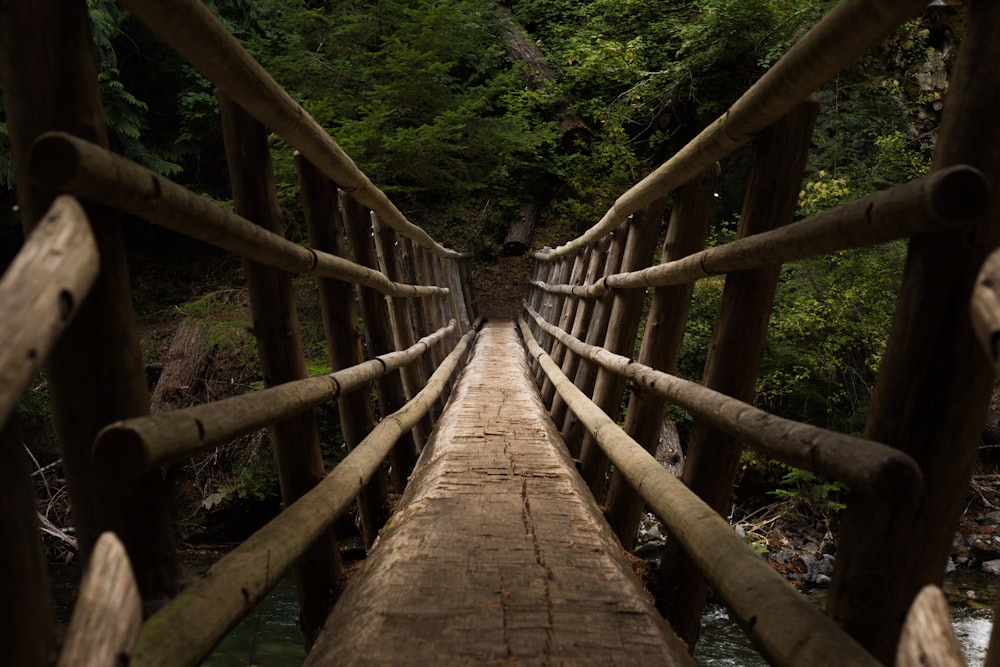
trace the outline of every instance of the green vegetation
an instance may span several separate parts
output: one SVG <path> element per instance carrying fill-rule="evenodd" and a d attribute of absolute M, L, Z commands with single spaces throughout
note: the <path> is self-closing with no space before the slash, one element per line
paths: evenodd
<path fill-rule="evenodd" d="M 544 52 L 555 78 L 526 86 L 526 64 L 512 59 L 496 18 L 496 3 L 485 0 L 206 0 L 208 5 L 411 219 L 451 246 L 474 249 L 487 261 L 497 253 L 508 223 L 525 200 L 546 202 L 539 234 L 549 241 L 551 228 L 585 229 L 597 220 L 619 193 L 648 173 L 722 112 L 833 4 L 833 0 L 512 0 L 511 10 Z M 784 266 L 758 389 L 758 402 L 775 413 L 848 432 L 860 432 L 884 345 L 905 251 L 902 243 Z M 926 172 L 947 77 L 946 43 L 958 33 L 957 21 L 946 14 L 906 22 L 894 36 L 818 92 L 822 106 L 797 213 L 804 217 Z M 101 88 L 114 149 L 196 191 L 225 202 L 230 196 L 212 87 L 111 0 L 89 0 Z M 224 281 L 193 296 L 175 287 L 151 288 L 188 317 L 212 320 L 211 345 L 247 350 L 251 325 L 247 313 L 231 313 Z M 698 283 L 679 369 L 684 376 L 699 380 L 723 286 L 721 278 Z M 725 162 L 710 242 L 733 237 L 750 157 L 742 150 Z M 305 239 L 290 148 L 274 138 L 273 147 L 279 196 L 291 239 Z M 0 245 L 18 236 L 5 118 L 0 118 Z M 775 485 L 786 492 L 836 503 L 823 482 L 761 463 Z M 593 132 L 589 139 L 561 146 L 557 120 L 566 108 L 576 113 Z M 304 335 L 312 371 L 321 372 L 326 347 L 313 310 Z M 257 478 L 268 471 L 247 464 L 245 494 L 260 496 Z M 334 410 L 320 419 L 325 442 L 337 442 Z M 43 414 L 33 393 L 20 411 L 29 425 Z M 332 443 L 325 455 L 332 461 L 339 455 Z"/>

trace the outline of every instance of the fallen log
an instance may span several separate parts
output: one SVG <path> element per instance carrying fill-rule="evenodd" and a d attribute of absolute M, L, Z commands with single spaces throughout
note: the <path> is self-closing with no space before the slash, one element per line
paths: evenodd
<path fill-rule="evenodd" d="M 508 255 L 518 255 L 527 250 L 530 244 L 533 231 L 538 219 L 540 207 L 534 203 L 526 203 L 521 206 L 521 217 L 511 223 L 504 241 L 504 253 Z"/>
<path fill-rule="evenodd" d="M 209 330 L 207 325 L 195 326 L 183 321 L 177 327 L 174 333 L 165 364 L 152 394 L 150 412 L 154 414 L 168 410 L 187 407 L 194 402 L 203 373 L 209 361 L 211 351 L 207 344 Z"/>

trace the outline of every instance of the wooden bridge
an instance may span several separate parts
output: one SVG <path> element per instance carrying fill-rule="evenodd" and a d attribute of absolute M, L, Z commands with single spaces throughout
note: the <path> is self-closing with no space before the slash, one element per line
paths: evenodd
<path fill-rule="evenodd" d="M 618 199 L 604 217 L 579 238 L 540 253 L 521 320 L 480 325 L 469 280 L 469 256 L 444 248 L 408 220 L 197 0 L 121 0 L 123 5 L 216 86 L 236 208 L 232 213 L 108 151 L 84 0 L 5 0 L 0 3 L 0 69 L 23 220 L 30 237 L 0 283 L 0 589 L 6 612 L 0 630 L 1 664 L 194 665 L 288 572 L 295 572 L 309 664 L 689 664 L 708 587 L 715 590 L 767 660 L 778 665 L 962 664 L 933 585 L 940 582 L 974 461 L 1000 354 L 1000 259 L 990 254 L 1000 245 L 1000 3 L 970 0 L 970 19 L 953 74 L 931 174 L 804 220 L 791 222 L 816 111 L 811 93 L 927 4 L 925 0 L 843 0 L 700 136 Z M 781 419 L 750 405 L 781 263 L 901 238 L 911 239 L 895 317 L 863 439 Z M 266 389 L 151 417 L 121 240 L 122 214 L 144 218 L 244 257 Z M 851 488 L 825 613 L 808 603 L 744 543 L 723 519 L 742 447 L 843 482 Z M 160 468 L 265 426 L 271 428 L 285 511 L 182 590 Z M 38 537 L 33 491 L 12 414 L 29 381 L 45 367 L 80 547 L 89 562 L 72 622 L 60 647 Z M 725 289 L 702 384 L 672 376 L 695 280 L 725 274 Z M 751 140 L 757 148 L 736 241 L 702 249 L 719 160 Z M 268 152 L 268 131 L 296 147 L 310 248 L 283 239 Z M 305 373 L 290 275 L 315 274 L 334 373 L 316 378 Z M 677 480 L 650 456 L 667 403 L 695 416 L 684 480 Z M 669 530 L 669 548 L 647 594 L 626 559 L 644 506 Z M 332 524 L 356 502 L 371 555 L 345 586 Z M 313 408 L 336 400 L 350 454 L 332 470 L 323 470 Z M 393 517 L 385 517 L 387 484 L 404 495 Z M 652 291 L 638 358 L 631 360 L 649 287 Z M 669 221 L 659 263 L 652 254 L 663 218 Z M 379 421 L 363 388 L 377 386 Z M 614 421 L 630 384 L 624 427 Z M 991 646 L 987 664 L 1000 664 L 1000 651 Z M 368 354 L 363 356 L 355 293 Z"/>

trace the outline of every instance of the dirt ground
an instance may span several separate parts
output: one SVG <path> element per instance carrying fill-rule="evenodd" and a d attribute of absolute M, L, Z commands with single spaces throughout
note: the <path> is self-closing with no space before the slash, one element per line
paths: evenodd
<path fill-rule="evenodd" d="M 518 256 L 502 256 L 492 265 L 479 265 L 474 269 L 473 281 L 479 313 L 489 319 L 499 319 L 514 320 L 521 311 L 523 299 L 527 297 L 532 259 L 526 254 Z"/>

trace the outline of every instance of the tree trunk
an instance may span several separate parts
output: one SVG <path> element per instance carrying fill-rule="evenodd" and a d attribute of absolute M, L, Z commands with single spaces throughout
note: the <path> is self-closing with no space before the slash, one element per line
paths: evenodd
<path fill-rule="evenodd" d="M 152 394 L 150 410 L 152 414 L 168 410 L 189 406 L 198 392 L 203 373 L 209 361 L 210 353 L 207 344 L 209 336 L 208 325 L 195 326 L 183 321 L 175 330 L 164 367 Z"/>

